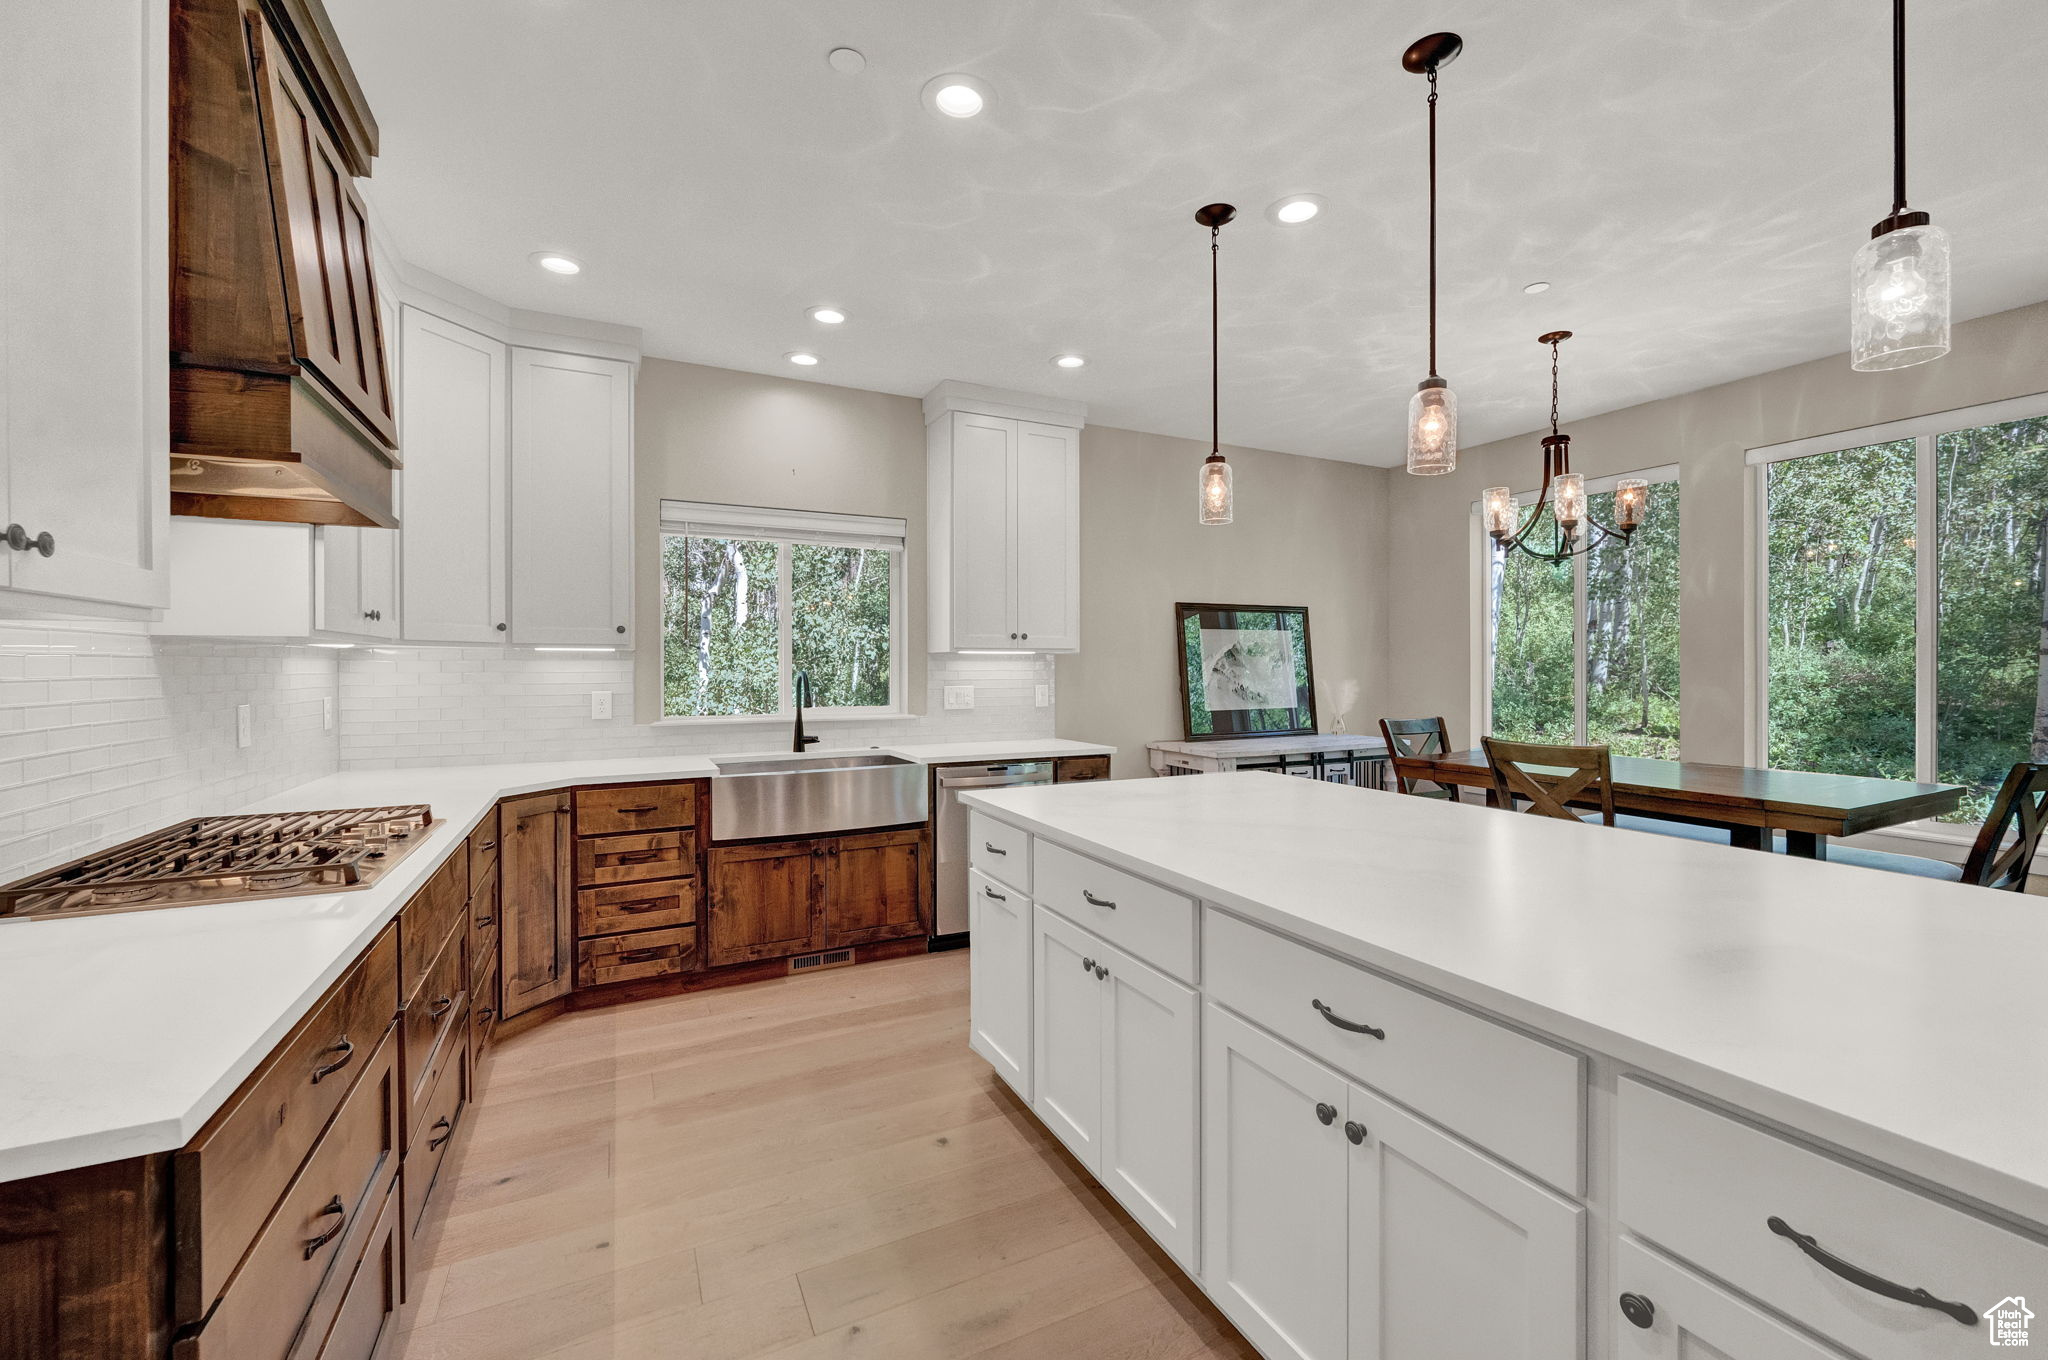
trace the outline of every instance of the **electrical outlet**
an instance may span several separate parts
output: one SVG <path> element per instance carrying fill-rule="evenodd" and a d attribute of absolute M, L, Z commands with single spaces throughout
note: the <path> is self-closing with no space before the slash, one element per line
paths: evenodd
<path fill-rule="evenodd" d="M 590 717 L 594 720 L 610 720 L 613 715 L 613 693 L 607 690 L 590 691 Z"/>
<path fill-rule="evenodd" d="M 1050 691 L 1050 686 L 1038 683 L 1035 687 L 1035 703 L 1037 707 L 1042 708 L 1049 707 L 1051 702 Z"/>
<path fill-rule="evenodd" d="M 236 739 L 238 748 L 249 748 L 252 744 L 252 706 L 244 702 L 236 707 Z"/>
<path fill-rule="evenodd" d="M 328 731 L 334 730 L 335 724 L 335 700 L 333 696 L 327 695 L 322 697 L 323 719 L 323 730 Z"/>
<path fill-rule="evenodd" d="M 972 684 L 946 685 L 944 689 L 944 705 L 947 710 L 965 710 L 974 708 L 974 693 Z"/>

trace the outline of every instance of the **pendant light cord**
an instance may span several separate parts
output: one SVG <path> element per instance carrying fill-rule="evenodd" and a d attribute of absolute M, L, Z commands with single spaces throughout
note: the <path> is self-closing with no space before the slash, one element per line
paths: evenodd
<path fill-rule="evenodd" d="M 1906 117 L 1905 0 L 1894 0 L 1894 53 L 1893 76 L 1894 110 L 1894 200 L 1892 215 L 1897 217 L 1907 212 L 1906 175 Z"/>
<path fill-rule="evenodd" d="M 1429 376 L 1437 378 L 1437 207 L 1437 70 L 1433 65 L 1428 72 L 1429 91 L 1428 99 L 1429 247 Z M 1902 6 L 1904 0 L 1896 0 Z"/>
<path fill-rule="evenodd" d="M 1220 224 L 1212 227 L 1212 444 L 1212 455 L 1220 455 L 1220 396 L 1219 321 L 1220 308 L 1218 274 L 1218 259 L 1220 252 Z"/>

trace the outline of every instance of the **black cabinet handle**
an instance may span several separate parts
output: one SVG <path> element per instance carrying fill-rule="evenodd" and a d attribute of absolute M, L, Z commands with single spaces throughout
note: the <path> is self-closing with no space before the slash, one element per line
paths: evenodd
<path fill-rule="evenodd" d="M 53 535 L 47 530 L 31 537 L 19 523 L 10 523 L 3 532 L 6 545 L 16 551 L 35 551 L 47 559 L 54 554 L 55 542 Z"/>
<path fill-rule="evenodd" d="M 651 961 L 670 956 L 665 945 L 624 951 L 616 955 L 619 963 L 635 963 Z"/>
<path fill-rule="evenodd" d="M 484 1007 L 478 1012 L 479 1020 L 487 1021 L 494 1017 L 496 1013 L 494 1008 L 490 1007 Z"/>
<path fill-rule="evenodd" d="M 623 807 L 617 810 L 621 815 L 641 815 L 653 813 L 659 810 L 658 805 L 641 805 L 637 806 Z"/>
<path fill-rule="evenodd" d="M 1000 856 L 1007 856 L 1007 850 L 996 846 L 991 843 L 985 842 L 984 849 L 988 853 Z"/>
<path fill-rule="evenodd" d="M 443 1116 L 432 1126 L 432 1130 L 447 1130 L 436 1137 L 430 1137 L 428 1143 L 429 1151 L 436 1150 L 452 1137 L 452 1124 L 448 1117 Z"/>
<path fill-rule="evenodd" d="M 1778 1216 L 1770 1216 L 1766 1225 L 1773 1234 L 1789 1239 L 1808 1257 L 1835 1275 L 1860 1288 L 1886 1298 L 1943 1313 L 1965 1326 L 1975 1328 L 1980 1320 L 1976 1311 L 1968 1304 L 1943 1300 L 1923 1288 L 1904 1286 L 1880 1277 L 1835 1256 L 1819 1245 L 1815 1238 L 1800 1233 Z"/>
<path fill-rule="evenodd" d="M 428 1008 L 430 1018 L 437 1019 L 446 1014 L 454 1005 L 453 997 L 443 996 L 434 1001 Z"/>
<path fill-rule="evenodd" d="M 479 843 L 478 850 L 490 850 L 496 848 L 498 843 L 495 839 Z"/>
<path fill-rule="evenodd" d="M 1653 1325 L 1655 1316 L 1654 1304 L 1647 1297 L 1631 1292 L 1624 1292 L 1619 1297 L 1619 1306 L 1626 1320 L 1640 1329 L 1648 1329 Z"/>
<path fill-rule="evenodd" d="M 475 925 L 479 928 L 483 928 L 492 924 L 495 918 L 493 915 L 487 914 L 475 919 Z"/>
<path fill-rule="evenodd" d="M 1316 1115 L 1321 1124 L 1328 1126 L 1334 1122 L 1338 1113 L 1334 1105 L 1324 1102 L 1319 1102 L 1315 1108 Z"/>
<path fill-rule="evenodd" d="M 303 1248 L 303 1259 L 310 1260 L 324 1247 L 343 1231 L 347 1222 L 346 1208 L 337 1194 L 319 1212 L 317 1217 L 337 1216 L 337 1220 L 332 1227 L 305 1242 Z"/>
<path fill-rule="evenodd" d="M 614 863 L 622 865 L 652 862 L 662 857 L 659 850 L 643 851 L 617 854 L 614 858 Z"/>
<path fill-rule="evenodd" d="M 344 1034 L 338 1042 L 322 1052 L 339 1052 L 341 1056 L 334 1061 L 316 1067 L 311 1076 L 311 1084 L 317 1085 L 324 1078 L 346 1067 L 352 1059 L 354 1051 L 354 1044 Z"/>
<path fill-rule="evenodd" d="M 1344 1127 L 1346 1135 L 1350 1142 L 1355 1145 L 1362 1145 L 1368 1135 L 1368 1131 L 1366 1127 L 1355 1121 L 1346 1121 Z"/>
<path fill-rule="evenodd" d="M 1008 901 L 1007 895 L 1000 893 L 988 885 L 984 885 L 984 895 L 989 898 L 999 901 Z"/>
<path fill-rule="evenodd" d="M 1109 909 L 1115 909 L 1117 905 L 1114 901 L 1102 899 L 1095 896 L 1091 891 L 1084 889 L 1082 895 L 1087 902 L 1092 905 Z"/>
<path fill-rule="evenodd" d="M 1385 1040 L 1385 1033 L 1383 1029 L 1345 1019 L 1337 1015 L 1329 1006 L 1317 999 L 1312 999 L 1312 1006 L 1327 1021 L 1334 1026 L 1349 1032 L 1365 1034 L 1380 1040 Z"/>

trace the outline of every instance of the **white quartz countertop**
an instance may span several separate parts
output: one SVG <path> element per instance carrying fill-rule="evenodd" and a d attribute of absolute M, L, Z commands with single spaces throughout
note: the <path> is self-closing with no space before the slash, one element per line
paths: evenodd
<path fill-rule="evenodd" d="M 1965 885 L 1259 773 L 976 791 L 966 801 L 1003 819 L 1337 953 L 1805 1133 L 2002 1212 L 2048 1227 L 2048 901 Z"/>
<path fill-rule="evenodd" d="M 0 1182 L 181 1147 L 303 1016 L 500 797 L 575 785 L 708 777 L 716 773 L 710 756 L 664 757 L 355 771 L 331 775 L 253 804 L 242 811 L 282 811 L 426 802 L 438 820 L 427 840 L 369 889 L 326 895 L 250 900 L 59 920 L 0 921 Z M 1114 753 L 1112 747 L 1057 739 L 890 745 L 878 749 L 929 765 Z"/>

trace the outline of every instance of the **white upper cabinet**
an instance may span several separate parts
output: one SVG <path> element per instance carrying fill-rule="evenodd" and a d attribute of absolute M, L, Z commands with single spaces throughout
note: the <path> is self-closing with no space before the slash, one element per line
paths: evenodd
<path fill-rule="evenodd" d="M 106 0 L 90 5 L 6 4 L 0 10 L 0 361 L 0 530 L 20 526 L 0 544 L 0 613 L 146 616 L 167 601 L 168 480 L 168 0 Z"/>
<path fill-rule="evenodd" d="M 314 628 L 319 632 L 392 641 L 400 636 L 397 578 L 398 532 L 393 530 L 339 526 L 320 526 L 314 530 Z"/>
<path fill-rule="evenodd" d="M 633 365 L 617 360 L 516 347 L 512 352 L 511 641 L 520 644 L 631 646 L 631 517 Z"/>
<path fill-rule="evenodd" d="M 1079 406 L 947 382 L 925 398 L 928 461 L 929 651 L 1014 650 L 1069 652 L 1079 648 Z"/>
<path fill-rule="evenodd" d="M 500 341 L 412 306 L 405 307 L 401 335 L 401 441 L 407 464 L 400 478 L 402 553 L 402 626 L 408 642 L 497 643 L 508 638 L 509 348 Z"/>

